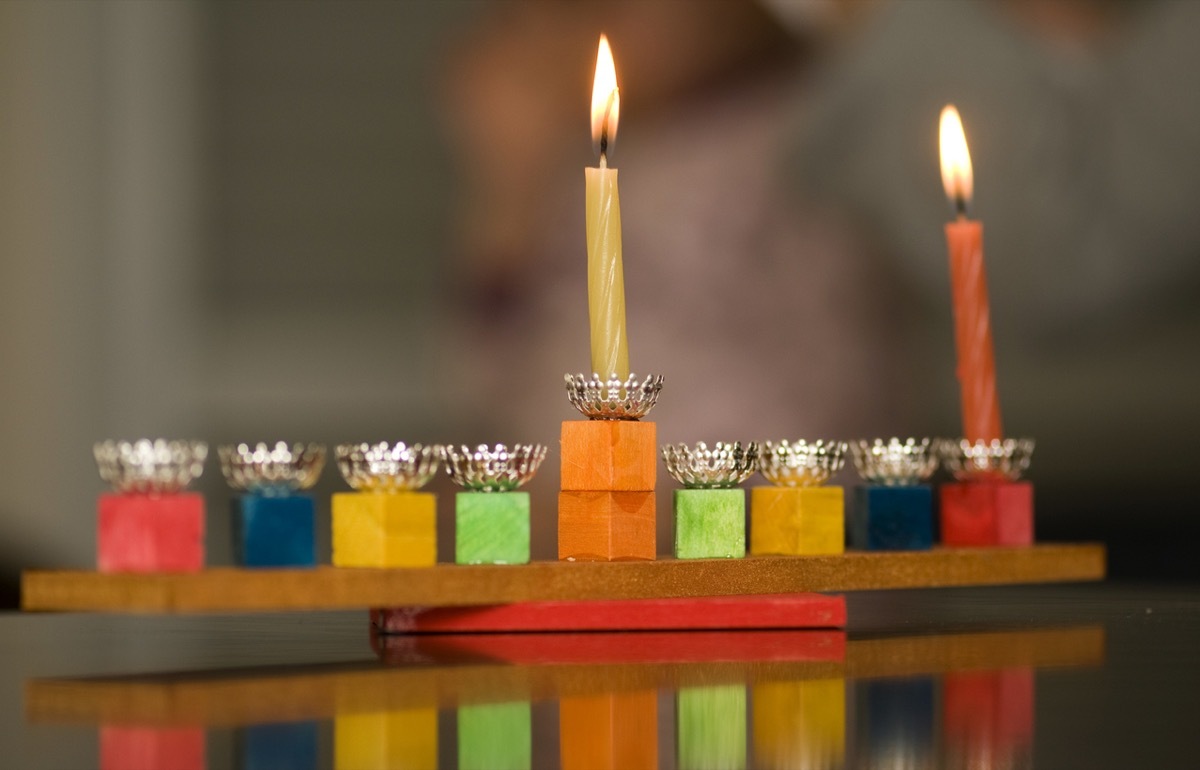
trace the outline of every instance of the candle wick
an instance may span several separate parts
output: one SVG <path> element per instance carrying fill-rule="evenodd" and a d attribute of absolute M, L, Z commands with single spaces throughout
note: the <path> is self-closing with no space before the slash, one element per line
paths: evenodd
<path fill-rule="evenodd" d="M 607 127 L 602 129 L 600 140 L 600 151 L 599 168 L 607 168 L 607 154 L 608 142 Z"/>
<path fill-rule="evenodd" d="M 956 193 L 954 197 L 954 203 L 955 211 L 959 220 L 963 220 L 967 218 L 967 199 L 960 193 Z"/>

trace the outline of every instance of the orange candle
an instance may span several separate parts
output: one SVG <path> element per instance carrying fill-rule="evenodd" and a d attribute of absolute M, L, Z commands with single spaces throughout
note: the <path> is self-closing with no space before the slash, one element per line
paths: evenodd
<path fill-rule="evenodd" d="M 995 365 L 987 286 L 982 243 L 982 222 L 966 218 L 966 210 L 974 189 L 970 158 L 960 118 L 954 106 L 947 106 L 942 112 L 940 126 L 941 170 L 945 191 L 958 213 L 958 220 L 946 224 L 945 231 L 948 245 L 957 355 L 957 375 L 960 385 L 963 428 L 964 437 L 971 441 L 990 441 L 1002 438 L 1001 418 L 996 388 Z"/>

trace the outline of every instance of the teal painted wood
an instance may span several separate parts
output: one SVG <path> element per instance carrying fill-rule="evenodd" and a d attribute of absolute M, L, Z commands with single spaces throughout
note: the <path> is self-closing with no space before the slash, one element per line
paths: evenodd
<path fill-rule="evenodd" d="M 739 488 L 731 489 L 679 489 L 674 491 L 675 525 L 675 556 L 680 559 L 699 558 L 743 558 L 746 552 L 745 533 L 745 491 Z"/>
<path fill-rule="evenodd" d="M 531 705 L 528 701 L 464 706 L 458 708 L 458 767 L 462 770 L 529 770 L 532 765 Z"/>
<path fill-rule="evenodd" d="M 456 562 L 460 564 L 527 564 L 530 559 L 530 498 L 528 492 L 458 492 L 456 498 Z"/>
<path fill-rule="evenodd" d="M 747 765 L 747 692 L 744 684 L 680 688 L 677 695 L 676 708 L 677 730 L 677 765 L 681 768 L 727 768 L 731 770 L 744 770 Z"/>

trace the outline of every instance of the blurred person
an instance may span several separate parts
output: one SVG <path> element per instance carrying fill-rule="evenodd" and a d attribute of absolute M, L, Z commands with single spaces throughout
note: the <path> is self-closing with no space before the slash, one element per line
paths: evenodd
<path fill-rule="evenodd" d="M 613 45 L 622 97 L 621 125 L 609 162 L 620 170 L 625 274 L 631 368 L 639 374 L 664 374 L 667 385 L 651 418 L 657 422 L 659 443 L 841 438 L 911 430 L 901 395 L 908 389 L 894 356 L 901 325 L 889 321 L 888 276 L 835 212 L 799 198 L 783 167 L 797 85 L 827 29 L 818 14 L 796 32 L 753 3 L 637 3 L 505 4 L 458 47 L 448 74 L 448 113 L 467 187 L 462 214 L 463 314 L 455 366 L 463 391 L 455 402 L 476 405 L 481 440 L 556 442 L 561 420 L 580 418 L 566 402 L 562 376 L 589 367 L 583 166 L 597 164 L 587 124 L 597 37 L 604 30 Z M 552 556 L 558 457 L 556 451 L 531 486 L 541 539 L 534 556 Z M 677 484 L 659 471 L 659 549 L 671 541 L 670 491 Z"/>

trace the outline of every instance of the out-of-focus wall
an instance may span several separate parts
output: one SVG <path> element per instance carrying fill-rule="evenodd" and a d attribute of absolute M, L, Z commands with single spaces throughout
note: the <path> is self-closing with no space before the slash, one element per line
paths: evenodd
<path fill-rule="evenodd" d="M 225 487 L 215 462 L 216 443 L 263 440 L 432 440 L 455 433 L 435 372 L 451 178 L 439 134 L 435 102 L 437 64 L 444 38 L 478 9 L 474 3 L 65 3 L 19 1 L 0 4 L 0 356 L 5 373 L 0 383 L 0 559 L 10 572 L 29 566 L 87 566 L 94 560 L 94 499 L 102 488 L 91 458 L 91 443 L 102 438 L 170 437 L 208 439 L 215 449 L 199 488 L 209 494 L 210 554 L 218 561 L 229 558 Z M 331 470 L 318 495 L 339 486 Z"/>

